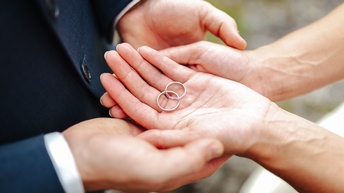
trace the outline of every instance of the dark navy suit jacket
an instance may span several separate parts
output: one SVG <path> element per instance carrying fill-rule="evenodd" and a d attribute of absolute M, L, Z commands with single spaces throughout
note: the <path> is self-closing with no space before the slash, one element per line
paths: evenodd
<path fill-rule="evenodd" d="M 24 0 L 1 0 L 0 5 L 0 111 L 0 192 L 36 192 L 54 193 L 63 191 L 44 144 L 43 135 L 55 131 L 62 131 L 74 124 L 89 119 L 107 115 L 107 110 L 99 104 L 99 98 L 104 91 L 99 80 L 100 74 L 109 70 L 103 58 L 104 52 L 111 48 L 111 43 L 114 18 L 131 0 L 38 0 L 34 1 Z"/>

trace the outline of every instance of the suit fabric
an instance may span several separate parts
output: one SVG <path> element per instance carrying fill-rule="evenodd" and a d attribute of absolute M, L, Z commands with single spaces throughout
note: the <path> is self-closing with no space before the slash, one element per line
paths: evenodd
<path fill-rule="evenodd" d="M 107 116 L 107 110 L 99 104 L 99 98 L 104 91 L 99 80 L 100 73 L 110 72 L 103 58 L 104 51 L 112 48 L 111 43 L 114 18 L 131 0 L 39 0 L 33 1 L 21 0 L 15 1 L 5 0 L 0 2 L 0 67 L 1 71 L 0 80 L 1 97 L 0 104 L 1 113 L 0 118 L 0 192 L 44 192 L 55 193 L 63 191 L 44 144 L 43 135 L 54 131 L 62 131 L 79 122 L 93 118 Z"/>

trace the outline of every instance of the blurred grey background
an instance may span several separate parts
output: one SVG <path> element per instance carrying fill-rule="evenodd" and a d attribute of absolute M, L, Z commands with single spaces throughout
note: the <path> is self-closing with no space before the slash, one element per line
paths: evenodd
<path fill-rule="evenodd" d="M 251 0 L 207 0 L 212 4 L 230 15 L 236 20 L 240 33 L 248 43 L 247 49 L 253 49 L 272 42 L 290 32 L 300 28 L 324 16 L 340 4 L 344 2 L 343 0 Z M 244 158 L 236 157 L 232 157 L 222 168 L 210 177 L 196 183 L 184 186 L 172 192 L 174 193 L 237 193 L 248 176 L 257 166 L 253 161 Z M 340 102 L 344 101 L 344 81 L 342 81 L 300 97 L 278 103 L 282 108 L 315 122 L 325 114 L 337 106 Z M 210 34 L 207 40 L 215 42 L 222 43 Z M 340 22 L 344 22 L 344 19 Z"/>

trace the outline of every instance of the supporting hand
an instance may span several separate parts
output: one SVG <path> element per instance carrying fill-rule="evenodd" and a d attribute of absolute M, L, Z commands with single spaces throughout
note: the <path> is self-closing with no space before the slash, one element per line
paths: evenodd
<path fill-rule="evenodd" d="M 221 143 L 213 139 L 204 139 L 184 144 L 181 146 L 168 149 L 159 149 L 148 142 L 134 136 L 142 132 L 138 127 L 128 122 L 122 120 L 106 118 L 100 118 L 83 122 L 75 125 L 63 132 L 72 152 L 83 181 L 86 191 L 106 189 L 113 189 L 125 191 L 145 192 L 152 191 L 169 191 L 180 186 L 210 175 L 216 169 L 220 166 L 219 160 L 214 162 L 208 162 L 213 158 L 220 156 L 223 150 Z"/>
<path fill-rule="evenodd" d="M 265 95 L 265 87 L 269 87 L 273 84 L 264 79 L 267 77 L 265 73 L 266 70 L 264 65 L 259 63 L 259 61 L 263 60 L 263 54 L 259 55 L 261 58 L 255 56 L 257 51 L 245 51 L 234 49 L 230 47 L 206 41 L 201 41 L 196 43 L 175 47 L 169 48 L 159 51 L 164 55 L 176 62 L 187 66 L 196 71 L 208 73 L 241 83 L 262 94 Z"/>

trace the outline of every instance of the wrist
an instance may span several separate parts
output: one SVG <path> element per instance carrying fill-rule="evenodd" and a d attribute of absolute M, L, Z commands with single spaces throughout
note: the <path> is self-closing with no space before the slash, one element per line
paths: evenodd
<path fill-rule="evenodd" d="M 258 92 L 273 101 L 279 101 L 289 99 L 304 93 L 305 88 L 302 86 L 309 79 L 309 65 L 301 65 L 299 62 L 299 53 L 286 49 L 282 46 L 274 44 L 264 46 L 260 47 L 255 50 L 248 52 L 250 64 L 249 65 L 254 69 L 252 73 L 254 81 L 250 81 L 260 90 Z"/>
<path fill-rule="evenodd" d="M 261 135 L 256 138 L 260 139 L 248 150 L 248 157 L 254 160 L 265 168 L 286 181 L 296 189 L 301 192 L 313 192 L 323 190 L 327 190 L 341 188 L 340 186 L 333 186 L 333 182 L 343 177 L 343 174 L 337 172 L 344 169 L 344 165 L 342 162 L 344 156 L 342 152 L 343 142 L 342 138 L 333 134 L 311 122 L 281 109 L 276 111 L 270 111 L 266 123 L 266 128 L 262 129 Z"/>
<path fill-rule="evenodd" d="M 275 153 L 274 144 L 281 142 L 288 138 L 287 135 L 290 134 L 282 131 L 288 127 L 292 122 L 292 118 L 285 114 L 287 113 L 276 104 L 271 102 L 260 125 L 255 126 L 258 131 L 255 135 L 253 141 L 247 150 L 244 156 L 254 160 L 258 162 L 264 162 L 264 160 L 268 160 Z"/>
<path fill-rule="evenodd" d="M 295 129 L 293 125 L 294 120 L 292 115 L 280 108 L 273 102 L 267 112 L 263 123 L 259 130 L 260 131 L 256 137 L 256 140 L 248 150 L 247 153 L 247 157 L 251 158 L 261 164 L 268 164 L 276 162 L 274 161 L 270 161 L 273 160 L 275 155 L 279 155 L 279 151 L 282 146 L 287 143 L 289 138 L 293 135 Z"/>

